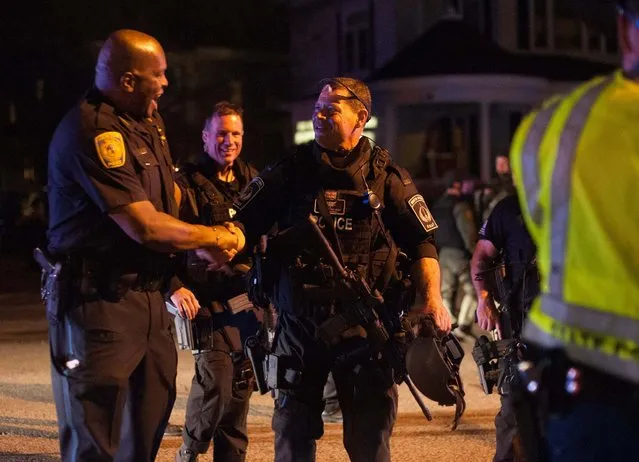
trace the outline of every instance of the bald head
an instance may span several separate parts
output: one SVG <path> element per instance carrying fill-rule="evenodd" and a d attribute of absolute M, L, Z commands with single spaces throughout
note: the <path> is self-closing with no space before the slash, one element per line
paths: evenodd
<path fill-rule="evenodd" d="M 112 33 L 101 48 L 96 65 L 95 86 L 112 100 L 119 109 L 136 113 L 150 113 L 157 108 L 157 100 L 168 83 L 164 74 L 166 70 L 166 60 L 163 48 L 155 38 L 139 31 L 123 29 Z"/>

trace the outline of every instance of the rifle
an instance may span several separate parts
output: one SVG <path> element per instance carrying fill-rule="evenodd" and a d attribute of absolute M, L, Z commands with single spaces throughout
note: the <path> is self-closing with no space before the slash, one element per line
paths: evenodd
<path fill-rule="evenodd" d="M 500 394 L 508 394 L 517 374 L 516 367 L 518 360 L 518 352 L 521 346 L 519 339 L 514 338 L 511 318 L 510 293 L 506 290 L 502 273 L 504 266 L 500 265 L 479 273 L 477 277 L 487 274 L 491 275 L 495 291 L 501 303 L 498 308 L 500 325 L 503 339 L 491 341 L 485 336 L 481 336 L 477 341 L 472 353 L 474 359 L 478 367 L 480 381 L 482 388 L 486 394 L 491 394 L 495 386 Z"/>
<path fill-rule="evenodd" d="M 314 233 L 321 244 L 330 265 L 334 270 L 338 277 L 341 298 L 349 305 L 350 309 L 343 313 L 335 315 L 323 323 L 319 330 L 321 338 L 329 345 L 337 343 L 342 333 L 348 329 L 359 325 L 363 327 L 373 351 L 384 354 L 393 370 L 396 383 L 406 383 L 413 397 L 419 406 L 427 420 L 431 421 L 433 417 L 430 411 L 421 398 L 407 372 L 404 357 L 406 348 L 411 332 L 404 329 L 397 332 L 391 337 L 385 324 L 391 324 L 385 319 L 383 296 L 376 290 L 372 290 L 362 277 L 341 264 L 330 243 L 320 229 L 315 216 L 309 215 L 308 220 Z"/>
<path fill-rule="evenodd" d="M 499 393 L 503 395 L 511 395 L 513 408 L 526 460 L 533 462 L 545 460 L 542 432 L 539 426 L 538 414 L 540 405 L 535 397 L 528 393 L 525 382 L 530 371 L 525 368 L 531 364 L 525 362 L 520 364 L 519 353 L 524 347 L 520 339 L 515 337 L 512 327 L 511 318 L 511 304 L 512 294 L 506 291 L 502 274 L 503 264 L 478 274 L 493 273 L 495 290 L 501 301 L 499 308 L 500 322 L 504 339 L 490 342 L 485 335 L 479 338 L 473 350 L 473 356 L 478 366 L 481 384 L 486 394 L 492 393 L 492 389 L 496 386 Z M 523 273 L 521 290 L 523 306 L 526 293 L 526 272 Z M 528 272 L 529 265 L 534 264 L 534 259 L 526 267 Z M 536 378 L 538 384 L 540 378 Z"/>

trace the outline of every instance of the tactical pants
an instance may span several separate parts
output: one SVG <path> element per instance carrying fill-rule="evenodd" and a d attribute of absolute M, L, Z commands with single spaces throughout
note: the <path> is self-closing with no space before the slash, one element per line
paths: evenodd
<path fill-rule="evenodd" d="M 495 418 L 496 438 L 496 450 L 493 462 L 513 462 L 521 460 L 516 455 L 515 444 L 518 437 L 518 430 L 513 399 L 511 396 L 500 396 L 501 407 Z"/>
<path fill-rule="evenodd" d="M 52 383 L 58 421 L 61 455 L 63 461 L 107 462 L 112 460 L 137 462 L 154 461 L 175 399 L 175 385 L 177 356 L 169 318 L 162 293 L 128 291 L 118 303 L 101 300 L 84 303 L 73 303 L 63 324 L 50 323 L 50 337 L 52 357 Z M 66 360 L 79 360 L 76 368 Z"/>
<path fill-rule="evenodd" d="M 301 370 L 300 382 L 286 389 L 279 388 L 272 424 L 275 435 L 275 462 L 315 462 L 316 442 L 323 434 L 322 411 L 324 407 L 323 391 L 329 371 L 332 370 L 343 415 L 343 436 L 345 448 L 352 462 L 390 462 L 390 438 L 397 414 L 398 392 L 390 377 L 390 371 L 367 357 L 350 362 L 334 363 L 332 353 L 315 338 L 316 327 L 311 321 L 283 312 L 279 319 L 274 345 L 274 353 L 287 361 L 290 368 Z M 360 344 L 366 340 L 359 338 L 355 341 Z"/>
<path fill-rule="evenodd" d="M 184 443 L 187 448 L 197 453 L 206 453 L 211 441 L 213 441 L 213 459 L 217 462 L 244 462 L 248 444 L 247 417 L 252 389 L 234 387 L 234 366 L 230 353 L 230 348 L 219 330 L 213 333 L 213 350 L 195 355 L 195 371 L 187 404 L 185 424 L 183 432 Z"/>
<path fill-rule="evenodd" d="M 462 327 L 470 327 L 474 322 L 476 308 L 477 304 L 476 297 L 472 283 L 470 273 L 470 261 L 464 251 L 458 249 L 443 247 L 439 254 L 439 260 L 441 271 L 441 290 L 443 302 L 451 317 L 452 321 Z M 458 316 L 456 316 L 455 302 L 458 289 L 462 291 L 462 298 Z"/>

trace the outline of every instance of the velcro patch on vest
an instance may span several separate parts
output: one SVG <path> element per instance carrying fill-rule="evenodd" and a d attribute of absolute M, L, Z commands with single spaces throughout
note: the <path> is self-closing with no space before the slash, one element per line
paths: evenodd
<path fill-rule="evenodd" d="M 426 232 L 431 232 L 438 228 L 438 226 L 428 208 L 421 194 L 416 194 L 408 199 L 408 204 L 412 210 Z"/>
<path fill-rule="evenodd" d="M 346 200 L 342 199 L 338 199 L 338 192 L 333 190 L 326 190 L 325 193 L 325 197 L 328 208 L 329 213 L 332 215 L 344 216 L 346 212 Z M 317 198 L 314 202 L 314 214 L 320 214 Z"/>
<path fill-rule="evenodd" d="M 114 131 L 108 131 L 100 134 L 94 138 L 95 147 L 99 158 L 103 166 L 108 169 L 121 167 L 125 164 L 126 156 L 125 144 L 121 133 Z"/>
<path fill-rule="evenodd" d="M 263 179 L 258 176 L 253 179 L 244 189 L 241 193 L 236 199 L 233 204 L 236 210 L 241 210 L 247 206 L 260 192 L 264 187 L 265 183 L 264 183 Z"/>

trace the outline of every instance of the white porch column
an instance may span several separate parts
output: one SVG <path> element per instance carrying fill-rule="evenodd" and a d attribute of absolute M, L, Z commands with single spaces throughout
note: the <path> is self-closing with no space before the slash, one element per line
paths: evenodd
<path fill-rule="evenodd" d="M 480 102 L 480 163 L 480 173 L 482 181 L 487 181 L 490 179 L 492 172 L 491 147 L 491 130 L 490 109 L 491 103 L 486 101 Z"/>

